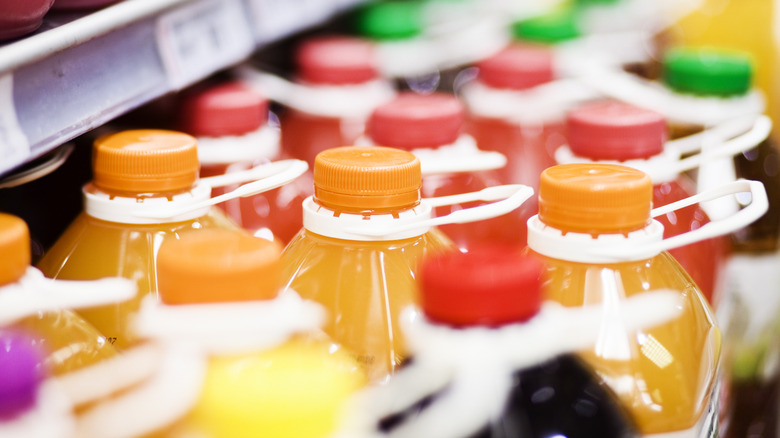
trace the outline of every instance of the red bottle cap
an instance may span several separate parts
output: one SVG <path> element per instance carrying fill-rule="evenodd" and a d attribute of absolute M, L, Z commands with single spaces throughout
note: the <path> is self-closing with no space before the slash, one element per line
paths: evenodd
<path fill-rule="evenodd" d="M 582 105 L 569 113 L 567 123 L 569 146 L 575 154 L 596 160 L 624 160 L 646 158 L 662 153 L 667 136 L 667 128 L 665 118 L 660 113 L 615 101 L 605 101 Z"/>
<path fill-rule="evenodd" d="M 373 80 L 379 76 L 375 59 L 374 48 L 370 42 L 356 38 L 342 37 L 325 37 L 306 41 L 299 47 L 296 58 L 300 80 L 307 83 L 336 85 L 357 84 Z"/>
<path fill-rule="evenodd" d="M 454 326 L 495 326 L 524 321 L 538 313 L 542 300 L 541 289 L 542 263 L 534 258 L 521 255 L 517 250 L 503 247 L 484 247 L 466 253 L 450 252 L 439 254 L 424 261 L 420 273 L 421 301 L 423 311 L 430 320 Z"/>
<path fill-rule="evenodd" d="M 442 93 L 434 93 L 426 95 L 409 92 L 400 94 L 393 100 L 377 108 L 370 117 L 367 126 L 367 132 L 375 144 L 379 145 L 404 149 L 432 148 L 452 143 L 457 139 L 461 132 L 465 119 L 465 110 L 463 104 L 453 96 Z"/>
<path fill-rule="evenodd" d="M 554 80 L 553 65 L 553 54 L 549 48 L 515 44 L 484 60 L 477 64 L 479 71 L 478 77 L 481 82 L 493 88 L 519 90 L 528 89 Z"/>
<path fill-rule="evenodd" d="M 256 130 L 267 123 L 269 102 L 265 97 L 241 83 L 232 82 L 204 87 L 197 87 L 184 94 L 180 116 L 181 130 L 195 136 L 214 137 L 242 135 Z"/>

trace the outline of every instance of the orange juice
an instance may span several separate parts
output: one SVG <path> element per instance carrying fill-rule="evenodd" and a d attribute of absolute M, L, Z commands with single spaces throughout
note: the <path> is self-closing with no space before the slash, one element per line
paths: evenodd
<path fill-rule="evenodd" d="M 93 158 L 94 180 L 83 188 L 85 209 L 39 262 L 39 268 L 50 278 L 81 280 L 95 279 L 108 276 L 118 276 L 137 281 L 138 291 L 136 299 L 114 305 L 103 306 L 83 311 L 82 315 L 119 347 L 127 347 L 135 342 L 135 337 L 128 329 L 128 319 L 137 310 L 142 297 L 157 293 L 156 256 L 161 243 L 185 230 L 209 228 L 236 228 L 236 225 L 215 209 L 201 208 L 166 219 L 143 216 L 143 211 L 190 204 L 209 199 L 211 188 L 198 184 L 198 162 L 195 139 L 187 135 L 170 131 L 139 130 L 122 132 L 100 138 L 96 141 Z"/>
<path fill-rule="evenodd" d="M 538 256 L 547 267 L 545 288 L 548 297 L 566 306 L 578 306 L 601 303 L 605 312 L 601 333 L 595 347 L 580 353 L 614 391 L 633 415 L 641 432 L 646 435 L 665 433 L 690 433 L 694 436 L 716 436 L 718 404 L 717 375 L 720 352 L 720 333 L 714 322 L 712 312 L 698 287 L 675 260 L 666 252 L 650 255 L 639 253 L 634 257 L 617 258 L 606 255 L 611 248 L 622 245 L 628 248 L 636 248 L 649 241 L 662 239 L 663 227 L 650 219 L 652 184 L 649 177 L 640 171 L 626 167 L 606 164 L 569 164 L 549 168 L 542 174 L 539 196 L 540 213 L 529 221 L 529 252 Z M 620 314 L 621 299 L 657 288 L 667 288 L 679 291 L 679 306 L 683 310 L 677 319 L 649 329 L 625 330 L 615 317 Z"/>
<path fill-rule="evenodd" d="M 419 228 L 389 237 L 369 237 L 350 230 L 385 224 L 389 227 L 396 223 L 430 217 L 432 207 L 420 203 L 421 176 L 419 159 L 409 152 L 383 147 L 345 147 L 328 150 L 318 155 L 314 168 L 315 194 L 304 203 L 304 229 L 291 241 L 282 254 L 282 276 L 285 287 L 297 291 L 302 297 L 322 304 L 331 314 L 323 328 L 334 340 L 353 352 L 368 371 L 369 380 L 383 379 L 399 366 L 407 355 L 405 341 L 398 320 L 401 309 L 418 302 L 414 280 L 420 260 L 431 252 L 452 248 L 452 243 L 435 229 Z"/>
<path fill-rule="evenodd" d="M 43 352 L 43 366 L 54 374 L 62 374 L 100 361 L 115 355 L 116 350 L 110 341 L 84 319 L 68 310 L 38 312 L 12 323 L 10 328 L 25 331 L 33 344 Z M 3 261 L 0 265 L 0 294 L 3 286 L 19 285 L 30 265 L 30 245 L 28 229 L 23 220 L 17 217 L 0 213 L 0 257 Z"/>

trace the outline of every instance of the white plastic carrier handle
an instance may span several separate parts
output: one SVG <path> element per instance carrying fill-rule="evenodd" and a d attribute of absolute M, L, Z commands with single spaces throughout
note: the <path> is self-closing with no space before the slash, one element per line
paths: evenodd
<path fill-rule="evenodd" d="M 55 311 L 64 309 L 85 308 L 122 302 L 134 298 L 137 292 L 136 282 L 126 279 L 113 277 L 87 281 L 58 280 L 48 279 L 37 269 L 33 267 L 28 267 L 25 276 L 17 282 L 0 287 L 0 327 L 10 324 L 23 318 L 40 312 Z"/>
<path fill-rule="evenodd" d="M 705 153 L 700 153 L 681 160 L 676 165 L 675 173 L 681 173 L 699 167 L 705 162 L 719 158 L 729 158 L 754 148 L 768 137 L 772 128 L 772 123 L 768 116 L 761 115 L 759 116 L 744 116 L 728 122 L 722 123 L 710 129 L 680 139 L 667 142 L 665 147 L 675 149 L 680 155 L 697 151 L 701 151 L 702 147 L 705 143 L 712 143 L 715 147 Z M 740 132 L 744 134 L 736 135 Z M 725 139 L 735 137 L 730 140 Z"/>
<path fill-rule="evenodd" d="M 444 216 L 425 219 L 392 225 L 382 224 L 375 227 L 369 224 L 359 227 L 351 227 L 345 230 L 350 233 L 374 237 L 390 236 L 410 230 L 450 224 L 456 224 L 467 223 L 491 218 L 506 214 L 518 208 L 529 198 L 534 194 L 533 187 L 517 184 L 511 184 L 486 188 L 476 192 L 433 198 L 425 198 L 421 201 L 433 207 L 437 207 L 477 201 L 491 202 L 488 204 L 456 211 Z"/>
<path fill-rule="evenodd" d="M 654 218 L 680 209 L 695 204 L 741 193 L 751 193 L 751 203 L 731 216 L 718 220 L 709 222 L 698 229 L 674 236 L 663 240 L 616 249 L 596 248 L 588 251 L 595 256 L 606 257 L 627 260 L 636 260 L 648 254 L 656 254 L 714 237 L 722 236 L 740 229 L 750 224 L 765 214 L 769 207 L 768 198 L 764 187 L 761 182 L 742 179 L 695 195 L 684 199 L 652 210 L 650 216 Z"/>
<path fill-rule="evenodd" d="M 439 174 L 453 173 L 474 172 L 492 170 L 503 168 L 507 164 L 507 159 L 502 153 L 491 151 L 483 151 L 481 150 L 477 153 L 471 154 L 466 157 L 461 156 L 459 157 L 436 157 L 436 160 L 429 160 L 421 161 L 421 172 L 424 177 L 428 175 Z"/>
<path fill-rule="evenodd" d="M 308 165 L 304 160 L 290 159 L 260 165 L 246 170 L 213 177 L 202 178 L 199 182 L 211 187 L 221 187 L 246 181 L 252 181 L 239 187 L 232 191 L 203 201 L 183 206 L 167 206 L 151 209 L 137 210 L 132 214 L 137 217 L 157 219 L 168 219 L 200 209 L 206 208 L 235 198 L 251 196 L 271 190 L 286 184 L 299 177 L 308 169 Z"/>

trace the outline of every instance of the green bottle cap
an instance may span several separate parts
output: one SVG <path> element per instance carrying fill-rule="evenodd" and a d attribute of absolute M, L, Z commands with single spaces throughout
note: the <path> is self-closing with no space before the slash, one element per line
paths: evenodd
<path fill-rule="evenodd" d="M 548 43 L 556 43 L 580 37 L 581 33 L 575 12 L 572 10 L 564 10 L 549 14 L 531 18 L 517 22 L 512 25 L 512 31 L 515 38 L 521 40 Z"/>
<path fill-rule="evenodd" d="M 668 51 L 664 57 L 663 68 L 663 81 L 668 87 L 677 92 L 711 96 L 725 97 L 746 94 L 751 87 L 753 68 L 751 57 L 747 53 L 716 48 L 677 48 Z"/>
<path fill-rule="evenodd" d="M 358 9 L 355 24 L 358 32 L 369 38 L 377 40 L 397 40 L 408 39 L 419 35 L 423 32 L 422 3 L 407 1 L 387 1 L 383 2 L 371 3 Z"/>

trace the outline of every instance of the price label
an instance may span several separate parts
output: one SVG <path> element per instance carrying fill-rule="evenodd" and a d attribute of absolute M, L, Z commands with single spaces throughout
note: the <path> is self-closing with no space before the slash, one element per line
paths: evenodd
<path fill-rule="evenodd" d="M 21 164 L 31 156 L 31 152 L 29 142 L 19 123 L 15 108 L 13 97 L 13 77 L 11 73 L 0 75 L 0 172 L 6 171 Z"/>
<path fill-rule="evenodd" d="M 201 79 L 216 71 L 242 60 L 250 55 L 254 49 L 254 41 L 251 27 L 249 23 L 241 0 L 205 0 L 190 4 L 185 7 L 170 12 L 160 17 L 157 24 L 157 35 L 158 47 L 171 85 L 176 89 L 180 89 Z"/>
<path fill-rule="evenodd" d="M 250 0 L 250 5 L 258 38 L 262 42 L 276 40 L 298 31 L 305 27 L 322 21 L 337 10 L 338 0 Z"/>

